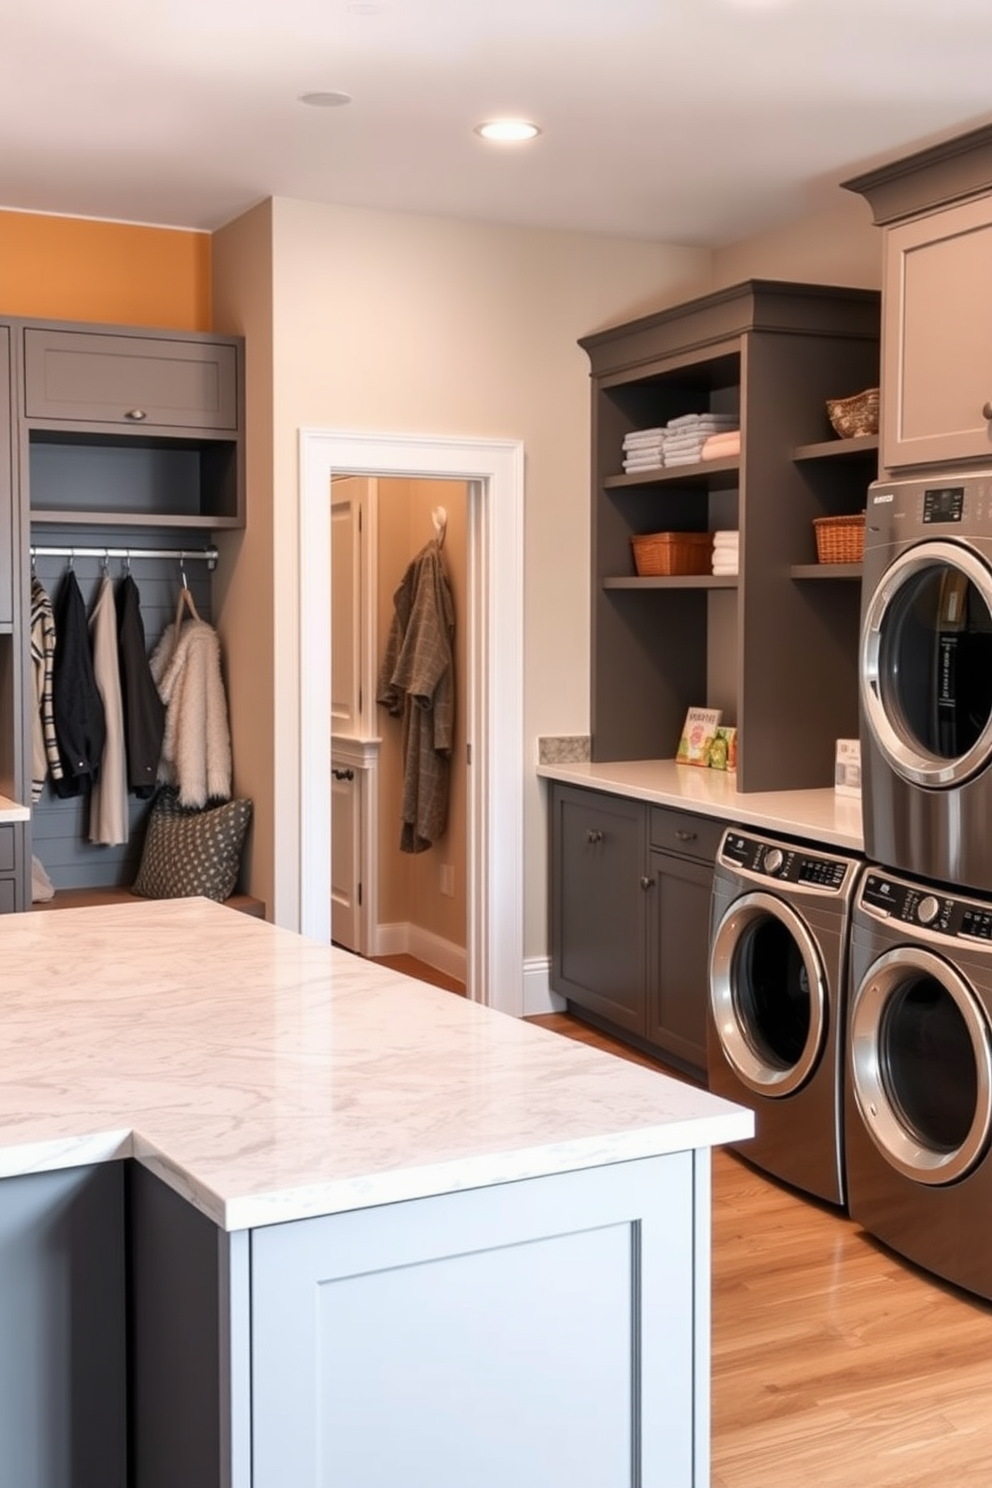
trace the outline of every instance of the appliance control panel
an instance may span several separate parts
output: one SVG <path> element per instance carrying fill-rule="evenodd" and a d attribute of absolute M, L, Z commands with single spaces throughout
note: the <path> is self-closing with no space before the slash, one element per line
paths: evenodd
<path fill-rule="evenodd" d="M 947 894 L 940 888 L 911 883 L 874 871 L 866 874 L 859 896 L 859 906 L 874 916 L 928 929 L 953 939 L 992 942 L 992 900 L 966 900 Z"/>
<path fill-rule="evenodd" d="M 730 830 L 725 833 L 716 861 L 758 880 L 771 880 L 837 894 L 843 890 L 857 866 L 855 860 L 816 853 L 802 846 L 765 839 Z"/>
<path fill-rule="evenodd" d="M 891 538 L 906 538 L 906 525 L 916 526 L 929 537 L 939 538 L 943 527 L 949 536 L 964 521 L 972 531 L 992 523 L 992 471 L 976 471 L 948 479 L 920 478 L 895 481 L 879 480 L 870 485 L 867 505 L 869 530 L 887 532 Z"/>

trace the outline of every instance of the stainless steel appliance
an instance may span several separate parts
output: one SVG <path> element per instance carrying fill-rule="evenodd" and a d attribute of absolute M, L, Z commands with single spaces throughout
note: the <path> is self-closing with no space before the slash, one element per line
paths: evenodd
<path fill-rule="evenodd" d="M 986 824 L 992 817 L 992 470 L 873 484 L 868 495 L 863 573 L 860 679 L 863 814 L 866 858 L 923 877 L 981 890 L 992 889 L 992 861 Z"/>
<path fill-rule="evenodd" d="M 707 1059 L 709 1089 L 754 1110 L 756 1135 L 740 1146 L 741 1154 L 766 1171 L 808 1193 L 842 1206 L 844 1200 L 841 1082 L 849 912 L 860 860 L 850 856 L 735 829 L 726 830 L 717 851 L 711 917 Z"/>
<path fill-rule="evenodd" d="M 870 867 L 861 880 L 852 913 L 849 1022 L 846 1085 L 845 1147 L 850 1215 L 870 1233 L 917 1264 L 962 1287 L 992 1300 L 992 1155 L 988 1149 L 992 1122 L 992 899 L 969 898 Z"/>

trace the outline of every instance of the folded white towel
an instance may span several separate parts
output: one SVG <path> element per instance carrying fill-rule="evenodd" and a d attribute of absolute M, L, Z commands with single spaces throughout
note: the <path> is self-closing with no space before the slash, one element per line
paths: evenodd
<path fill-rule="evenodd" d="M 663 452 L 665 447 L 663 443 L 647 444 L 636 446 L 629 446 L 624 449 L 623 454 L 625 458 L 638 458 Z"/>
<path fill-rule="evenodd" d="M 670 456 L 666 450 L 665 463 L 666 467 L 670 467 L 694 465 L 699 463 L 698 455 L 694 453 L 689 453 L 685 454 L 679 453 Z"/>
<path fill-rule="evenodd" d="M 687 414 L 670 419 L 666 425 L 667 429 L 676 429 L 709 425 L 714 428 L 734 426 L 739 423 L 738 415 L 727 413 L 716 413 L 708 412 Z"/>
<path fill-rule="evenodd" d="M 731 565 L 714 565 L 712 571 L 713 577 L 723 577 L 738 576 L 739 571 L 737 565 Z"/>
<path fill-rule="evenodd" d="M 652 470 L 659 470 L 665 467 L 661 458 L 655 457 L 648 460 L 642 461 L 625 461 L 623 464 L 623 473 L 637 473 Z"/>
<path fill-rule="evenodd" d="M 715 536 L 714 541 L 714 548 L 719 551 L 725 551 L 733 553 L 737 552 L 739 548 L 739 537 L 737 533 L 728 533 Z"/>
<path fill-rule="evenodd" d="M 715 550 L 712 561 L 712 568 L 714 573 L 737 572 L 739 564 L 736 557 L 725 554 L 718 554 Z"/>
<path fill-rule="evenodd" d="M 731 539 L 735 541 L 739 539 L 739 529 L 717 529 L 713 534 L 714 540 L 726 540 Z"/>
<path fill-rule="evenodd" d="M 686 438 L 668 441 L 665 446 L 665 451 L 680 454 L 691 452 L 699 454 L 702 448 L 702 441 L 698 439 Z"/>
<path fill-rule="evenodd" d="M 624 437 L 624 446 L 639 442 L 663 439 L 665 435 L 665 427 L 657 426 L 653 428 L 632 431 Z"/>

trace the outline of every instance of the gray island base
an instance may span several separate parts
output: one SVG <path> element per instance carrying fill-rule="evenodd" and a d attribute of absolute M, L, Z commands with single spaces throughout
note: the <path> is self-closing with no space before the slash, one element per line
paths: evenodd
<path fill-rule="evenodd" d="M 708 1488 L 710 1146 L 749 1134 L 751 1115 L 695 1089 L 201 900 L 9 917 L 2 923 L 4 1082 L 0 1102 L 0 1485 L 17 1488 L 474 1488 Z"/>

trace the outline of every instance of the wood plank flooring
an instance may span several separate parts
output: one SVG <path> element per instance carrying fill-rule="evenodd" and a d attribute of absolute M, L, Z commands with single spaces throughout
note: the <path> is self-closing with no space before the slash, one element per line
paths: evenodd
<path fill-rule="evenodd" d="M 712 1488 L 918 1488 L 992 1488 L 992 1306 L 946 1286 L 891 1254 L 844 1216 L 781 1185 L 726 1150 L 716 1150 L 713 1162 L 713 1283 Z M 546 1015 L 532 1021 L 644 1064 L 654 1063 L 564 1015 Z M 976 1235 L 976 1244 L 992 1244 L 992 1236 Z"/>

